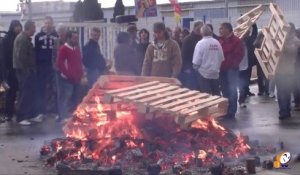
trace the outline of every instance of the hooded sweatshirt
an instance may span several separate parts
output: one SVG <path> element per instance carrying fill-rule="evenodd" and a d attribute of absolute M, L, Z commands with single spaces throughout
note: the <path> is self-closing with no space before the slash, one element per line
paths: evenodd
<path fill-rule="evenodd" d="M 17 35 L 18 34 L 14 32 L 14 28 L 18 26 L 22 27 L 21 23 L 17 20 L 13 20 L 10 25 L 8 32 L 4 38 L 3 39 L 3 49 L 4 65 L 6 70 L 10 72 L 13 72 L 13 53 L 14 41 Z"/>
<path fill-rule="evenodd" d="M 161 46 L 157 43 L 153 43 L 149 45 L 146 52 L 142 70 L 142 75 L 145 76 L 152 76 L 167 77 L 171 77 L 176 78 L 180 72 L 182 65 L 182 61 L 181 52 L 178 44 L 174 40 L 168 39 Z"/>
<path fill-rule="evenodd" d="M 37 65 L 53 66 L 52 65 L 52 48 L 53 50 L 55 40 L 58 38 L 58 35 L 56 31 L 54 30 L 49 34 L 48 34 L 42 29 L 35 37 L 35 48 Z"/>

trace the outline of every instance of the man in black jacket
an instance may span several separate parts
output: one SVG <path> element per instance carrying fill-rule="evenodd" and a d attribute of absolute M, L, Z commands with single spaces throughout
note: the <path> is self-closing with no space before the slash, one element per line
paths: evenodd
<path fill-rule="evenodd" d="M 186 37 L 184 39 L 182 43 L 182 56 L 183 64 L 179 78 L 183 85 L 183 86 L 193 90 L 197 90 L 198 89 L 197 84 L 197 79 L 195 70 L 193 68 L 193 62 L 192 64 L 194 50 L 197 43 L 197 42 L 201 40 L 202 38 L 200 31 L 201 27 L 205 24 L 201 21 L 196 21 L 195 23 L 194 21 L 193 31 Z"/>
<path fill-rule="evenodd" d="M 251 92 L 250 93 L 250 88 L 249 88 L 252 71 L 253 66 L 258 65 L 258 62 L 256 57 L 254 53 L 255 48 L 254 45 L 254 41 L 256 40 L 258 33 L 258 29 L 256 24 L 255 23 L 252 27 L 252 30 L 251 35 L 246 36 L 245 41 L 245 42 L 247 49 L 247 53 L 246 53 L 248 57 L 248 67 L 246 71 L 246 73 L 243 78 L 245 79 L 246 85 L 246 89 L 244 89 L 246 94 L 244 95 L 250 96 L 254 96 L 255 94 Z"/>
<path fill-rule="evenodd" d="M 11 21 L 9 29 L 7 34 L 3 39 L 3 44 L 2 42 L 3 48 L 3 57 L 4 65 L 3 65 L 5 72 L 5 78 L 10 88 L 8 90 L 6 94 L 5 103 L 5 113 L 8 121 L 11 121 L 15 111 L 15 104 L 16 96 L 18 88 L 18 82 L 15 71 L 13 68 L 13 53 L 14 41 L 17 35 L 22 31 L 22 26 L 19 20 L 14 20 L 12 21 Z"/>
<path fill-rule="evenodd" d="M 87 72 L 87 76 L 89 88 L 91 88 L 97 79 L 104 71 L 106 67 L 106 62 L 101 52 L 100 47 L 98 43 L 100 36 L 100 29 L 95 27 L 96 28 L 92 28 L 90 39 L 83 49 L 83 63 L 86 68 Z"/>

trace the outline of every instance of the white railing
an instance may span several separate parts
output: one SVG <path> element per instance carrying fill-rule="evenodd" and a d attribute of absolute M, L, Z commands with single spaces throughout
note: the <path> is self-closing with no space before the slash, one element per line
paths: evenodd
<path fill-rule="evenodd" d="M 100 28 L 101 32 L 101 36 L 99 42 L 100 47 L 102 53 L 106 59 L 112 60 L 114 59 L 113 52 L 114 54 L 114 49 L 116 45 L 116 40 L 118 33 L 122 31 L 126 31 L 127 25 L 123 24 L 108 23 L 92 22 L 84 22 L 80 23 L 63 23 L 63 25 L 70 29 L 73 29 L 79 32 L 80 41 L 80 45 L 82 49 L 82 45 L 86 44 L 89 39 L 90 32 L 93 27 L 97 27 Z"/>

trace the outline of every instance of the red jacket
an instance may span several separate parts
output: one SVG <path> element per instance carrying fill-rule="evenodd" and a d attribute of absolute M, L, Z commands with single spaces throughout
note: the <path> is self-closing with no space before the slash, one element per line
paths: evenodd
<path fill-rule="evenodd" d="M 57 65 L 58 69 L 61 74 L 61 76 L 67 79 L 72 83 L 79 84 L 81 80 L 82 74 L 83 76 L 83 71 L 82 64 L 81 55 L 79 47 L 72 47 L 66 43 L 59 48 L 57 61 Z"/>
<path fill-rule="evenodd" d="M 245 53 L 244 48 L 244 47 L 241 40 L 233 34 L 228 38 L 221 37 L 219 41 L 220 41 L 223 51 L 225 59 L 222 63 L 221 68 L 221 70 L 238 69 L 239 69 L 239 65 Z"/>

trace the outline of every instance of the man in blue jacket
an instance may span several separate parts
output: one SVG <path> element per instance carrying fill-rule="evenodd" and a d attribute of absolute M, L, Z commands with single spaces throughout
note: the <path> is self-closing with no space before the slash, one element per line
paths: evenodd
<path fill-rule="evenodd" d="M 90 89 L 91 88 L 97 79 L 104 71 L 106 67 L 106 62 L 101 52 L 100 47 L 98 43 L 100 38 L 100 35 L 101 33 L 99 28 L 93 27 L 90 35 L 90 39 L 86 44 L 83 49 L 83 63 L 86 68 L 87 72 L 88 85 Z"/>
<path fill-rule="evenodd" d="M 53 18 L 49 16 L 46 16 L 44 20 L 44 25 L 41 30 L 35 37 L 35 49 L 37 65 L 37 77 L 38 81 L 37 82 L 37 86 L 38 90 L 37 91 L 38 108 L 39 118 L 41 122 L 43 118 L 46 113 L 46 106 L 48 106 L 47 101 L 47 96 L 51 92 L 47 92 L 47 85 L 52 85 L 52 79 L 54 75 L 54 72 L 52 64 L 52 52 L 55 40 L 58 38 L 58 35 L 54 28 L 53 23 Z"/>

